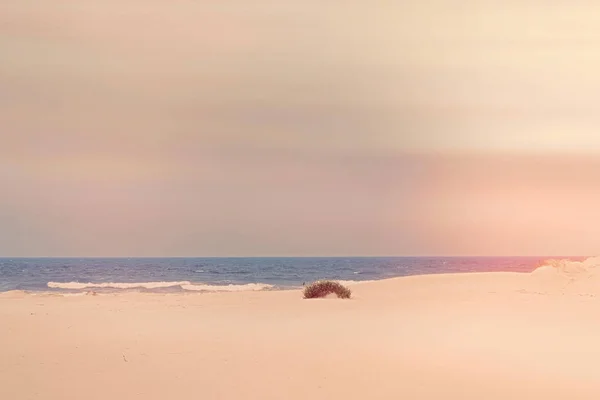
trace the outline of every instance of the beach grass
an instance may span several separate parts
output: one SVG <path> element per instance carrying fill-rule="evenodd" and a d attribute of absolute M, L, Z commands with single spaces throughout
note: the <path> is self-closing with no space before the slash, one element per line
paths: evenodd
<path fill-rule="evenodd" d="M 327 280 L 320 280 L 312 283 L 306 286 L 303 293 L 305 299 L 323 298 L 331 294 L 336 294 L 338 298 L 347 299 L 351 298 L 351 290 L 338 282 Z"/>

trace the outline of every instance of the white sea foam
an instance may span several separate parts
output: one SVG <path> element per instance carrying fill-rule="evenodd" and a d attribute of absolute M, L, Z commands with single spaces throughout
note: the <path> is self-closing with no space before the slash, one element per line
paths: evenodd
<path fill-rule="evenodd" d="M 71 297 L 90 296 L 95 296 L 96 294 L 96 292 L 90 291 L 85 291 L 87 292 L 68 293 L 61 294 L 61 296 L 66 297 Z"/>
<path fill-rule="evenodd" d="M 50 288 L 78 290 L 95 288 L 112 289 L 151 289 L 174 288 L 179 287 L 184 290 L 193 291 L 218 292 L 256 291 L 258 291 L 272 288 L 272 285 L 261 283 L 218 285 L 214 285 L 198 283 L 193 284 L 189 281 L 175 281 L 171 282 L 145 282 L 127 283 L 119 282 L 97 283 L 87 282 L 89 283 L 71 282 L 64 283 L 56 282 L 48 282 L 47 286 Z"/>
<path fill-rule="evenodd" d="M 251 291 L 259 291 L 268 289 L 273 288 L 273 285 L 266 284 L 262 283 L 251 283 L 247 284 L 243 284 L 237 285 L 234 284 L 224 285 L 193 284 L 181 285 L 182 289 L 192 291 L 222 292 L 228 292 Z"/>
<path fill-rule="evenodd" d="M 79 290 L 89 288 L 102 288 L 125 289 L 141 288 L 154 289 L 174 287 L 186 285 L 190 285 L 192 283 L 188 281 L 168 282 L 143 282 L 129 283 L 117 282 L 97 283 L 87 282 L 89 283 L 71 282 L 64 283 L 58 282 L 48 282 L 47 286 L 50 288 L 67 289 Z"/>
<path fill-rule="evenodd" d="M 353 285 L 371 282 L 375 282 L 372 280 L 365 280 L 361 281 L 351 280 L 334 280 L 337 282 L 343 285 L 349 286 L 353 286 Z"/>

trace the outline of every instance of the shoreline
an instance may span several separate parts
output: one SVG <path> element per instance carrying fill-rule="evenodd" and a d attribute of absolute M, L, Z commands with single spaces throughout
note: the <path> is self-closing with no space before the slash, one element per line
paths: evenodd
<path fill-rule="evenodd" d="M 427 274 L 508 271 L 529 272 L 546 260 L 538 257 L 532 258 L 495 257 L 487 258 L 435 258 L 381 258 L 363 257 L 359 258 L 288 258 L 190 259 L 186 258 L 148 259 L 40 259 L 0 260 L 0 291 L 20 289 L 34 291 L 53 290 L 48 285 L 71 289 L 96 289 L 87 286 L 115 285 L 118 290 L 135 284 L 145 289 L 163 286 L 168 287 L 181 282 L 191 286 L 190 290 L 210 290 L 221 289 L 229 284 L 235 285 L 254 284 L 271 285 L 279 288 L 300 287 L 304 284 L 320 279 L 330 279 L 350 282 L 355 281 L 378 280 L 396 277 Z M 193 286 L 212 286 L 206 289 Z"/>
<path fill-rule="evenodd" d="M 83 294 L 90 292 L 94 292 L 99 295 L 138 293 L 143 294 L 199 294 L 222 293 L 261 292 L 302 291 L 304 286 L 284 286 L 259 282 L 230 284 L 209 284 L 202 282 L 183 281 L 145 282 L 110 282 L 88 283 L 72 281 L 63 283 L 49 282 L 54 285 L 44 289 L 17 289 L 0 291 L 0 297 L 4 294 L 17 293 L 35 295 Z M 457 276 L 489 274 L 496 275 L 510 274 L 527 275 L 532 274 L 527 272 L 494 271 L 490 272 L 431 273 L 427 274 L 406 275 L 379 279 L 359 280 L 327 279 L 321 279 L 338 282 L 346 286 L 353 287 L 359 285 L 413 278 L 421 279 L 425 277 L 438 276 Z M 185 289 L 190 286 L 207 287 L 203 290 Z M 306 284 L 312 283 L 307 280 Z M 73 289 L 68 286 L 75 286 Z"/>
<path fill-rule="evenodd" d="M 152 293 L 126 292 L 93 296 L 32 295 L 14 291 L 0 294 L 0 351 L 0 399 L 73 400 L 85 397 L 94 400 L 116 398 L 154 400 L 200 396 L 209 399 L 291 400 L 344 398 L 354 400 L 367 398 L 437 400 L 522 399 L 541 398 L 552 400 L 572 398 L 595 400 L 600 396 L 600 371 L 595 367 L 600 353 L 600 320 L 600 283 L 593 269 L 553 269 L 531 273 L 503 272 L 415 275 L 353 284 L 353 299 L 303 299 L 300 290 L 193 293 Z"/>

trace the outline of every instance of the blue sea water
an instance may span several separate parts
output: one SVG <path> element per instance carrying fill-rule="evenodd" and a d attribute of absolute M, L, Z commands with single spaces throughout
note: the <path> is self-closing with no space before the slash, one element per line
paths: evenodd
<path fill-rule="evenodd" d="M 484 272 L 499 271 L 530 272 L 550 257 L 384 257 L 380 258 L 30 258 L 0 258 L 0 291 L 18 290 L 39 291 L 105 290 L 180 291 L 212 291 L 271 290 L 301 287 L 303 283 L 321 279 L 331 279 L 347 281 L 377 280 L 402 276 L 445 273 Z M 582 257 L 567 257 L 573 259 L 582 259 Z"/>

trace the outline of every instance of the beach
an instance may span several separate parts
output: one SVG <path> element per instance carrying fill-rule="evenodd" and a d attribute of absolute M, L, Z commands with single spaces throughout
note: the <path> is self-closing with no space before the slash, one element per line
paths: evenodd
<path fill-rule="evenodd" d="M 545 267 L 532 273 L 474 273 L 413 276 L 352 284 L 353 299 L 303 299 L 300 290 L 199 293 L 30 293 L 11 291 L 0 294 L 0 399 L 164 399 L 171 398 L 238 399 L 597 399 L 600 395 L 600 339 L 600 288 L 595 272 L 595 262 Z"/>
<path fill-rule="evenodd" d="M 600 400 L 600 256 L 600 223 L 600 95 L 600 1 L 334 1 L 0 0 L 0 400 Z"/>

